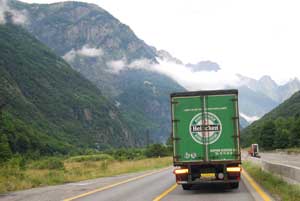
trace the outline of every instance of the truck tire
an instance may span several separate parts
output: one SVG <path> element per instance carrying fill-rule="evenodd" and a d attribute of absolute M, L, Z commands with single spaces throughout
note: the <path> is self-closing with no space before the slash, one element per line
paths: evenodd
<path fill-rule="evenodd" d="M 184 190 L 190 190 L 192 186 L 191 184 L 182 184 L 183 191 Z"/>
<path fill-rule="evenodd" d="M 230 183 L 230 188 L 235 189 L 239 188 L 239 182 L 234 182 L 236 183 Z"/>

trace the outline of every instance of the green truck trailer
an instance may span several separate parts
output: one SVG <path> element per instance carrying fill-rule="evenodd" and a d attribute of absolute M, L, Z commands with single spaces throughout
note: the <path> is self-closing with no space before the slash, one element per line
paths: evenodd
<path fill-rule="evenodd" d="M 172 126 L 172 138 L 174 150 L 173 157 L 173 163 L 175 167 L 174 173 L 176 177 L 176 182 L 182 185 L 184 190 L 190 189 L 194 184 L 205 183 L 226 183 L 232 188 L 238 188 L 239 184 L 241 169 L 241 158 L 239 138 L 240 138 L 239 125 L 238 98 L 238 90 L 223 90 L 205 91 L 187 92 L 171 93 L 171 100 Z"/>

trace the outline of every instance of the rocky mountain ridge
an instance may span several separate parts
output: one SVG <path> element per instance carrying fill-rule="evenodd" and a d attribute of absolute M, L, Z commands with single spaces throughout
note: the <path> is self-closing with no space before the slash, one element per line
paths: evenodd
<path fill-rule="evenodd" d="M 165 75 L 152 71 L 148 71 L 151 65 L 157 63 L 158 51 L 138 38 L 128 26 L 122 23 L 107 12 L 94 4 L 75 2 L 69 2 L 50 4 L 45 5 L 41 4 L 27 4 L 15 1 L 10 6 L 17 10 L 26 10 L 28 14 L 28 23 L 24 25 L 28 31 L 62 57 L 77 71 L 96 85 L 104 94 L 107 97 L 115 103 L 125 118 L 125 122 L 134 132 L 137 137 L 136 144 L 142 146 L 145 142 L 145 136 L 148 132 L 153 141 L 163 142 L 170 136 L 170 118 L 169 93 L 176 91 L 186 91 L 176 81 Z"/>

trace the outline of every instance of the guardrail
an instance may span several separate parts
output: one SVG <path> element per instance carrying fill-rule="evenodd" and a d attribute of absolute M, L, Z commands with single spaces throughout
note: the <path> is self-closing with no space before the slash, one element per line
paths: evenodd
<path fill-rule="evenodd" d="M 282 164 L 276 163 L 261 159 L 252 157 L 247 157 L 246 160 L 250 160 L 255 163 L 260 165 L 261 166 L 263 170 L 276 174 L 280 176 L 286 181 L 290 183 L 300 183 L 300 169 L 299 167 Z"/>

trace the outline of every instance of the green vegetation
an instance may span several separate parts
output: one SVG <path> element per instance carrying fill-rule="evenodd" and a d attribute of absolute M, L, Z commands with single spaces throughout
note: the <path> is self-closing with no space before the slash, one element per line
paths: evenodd
<path fill-rule="evenodd" d="M 134 145 L 133 138 L 131 133 L 114 104 L 104 97 L 100 91 L 89 81 L 84 78 L 70 67 L 64 60 L 57 56 L 48 48 L 21 28 L 10 24 L 0 25 L 0 161 L 7 161 L 14 154 L 21 154 L 36 158 L 47 155 L 67 154 L 72 152 L 79 153 L 83 150 L 89 148 L 101 150 L 117 147 L 126 147 Z"/>
<path fill-rule="evenodd" d="M 17 1 L 10 2 L 11 7 L 21 11 L 26 10 L 31 22 L 26 28 L 36 37 L 49 47 L 54 50 L 57 55 L 63 56 L 72 50 L 77 50 L 86 45 L 96 48 L 101 47 L 104 53 L 101 57 L 95 58 L 77 55 L 74 59 L 68 61 L 72 66 L 75 69 L 97 86 L 105 96 L 115 100 L 121 111 L 123 123 L 128 126 L 133 136 L 131 144 L 139 146 L 144 146 L 152 143 L 165 141 L 170 134 L 170 112 L 169 93 L 176 91 L 186 91 L 176 81 L 165 75 L 152 71 L 140 69 L 131 69 L 123 70 L 118 73 L 111 73 L 111 68 L 107 63 L 118 60 L 124 60 L 129 64 L 135 61 L 143 61 L 146 59 L 154 63 L 157 63 L 157 52 L 155 48 L 148 45 L 134 34 L 130 27 L 121 23 L 109 13 L 101 8 L 90 4 L 78 2 L 67 2 L 59 5 L 57 4 L 28 4 Z M 110 138 L 111 135 L 101 132 L 106 134 L 102 138 Z M 145 137 L 148 132 L 151 143 Z M 77 10 L 86 10 L 86 12 L 77 13 Z M 143 64 L 143 68 L 151 67 L 147 64 Z M 72 15 L 73 11 L 78 14 Z"/>
<path fill-rule="evenodd" d="M 291 148 L 295 148 L 300 147 L 300 92 L 297 92 L 290 98 L 259 120 L 255 122 L 243 130 L 241 134 L 241 142 L 243 146 L 248 146 L 253 143 L 258 143 L 265 150 L 280 149 Z"/>
<path fill-rule="evenodd" d="M 158 73 L 145 70 L 128 70 L 120 72 L 117 88 L 122 91 L 117 98 L 121 105 L 121 110 L 124 115 L 125 113 L 125 120 L 136 135 L 143 140 L 142 145 L 148 144 L 152 142 L 157 142 L 157 140 L 166 140 L 170 133 L 170 124 L 171 120 L 170 109 L 170 103 L 169 96 L 171 92 L 180 91 L 185 91 L 185 89 L 181 87 L 172 79 L 164 75 Z M 146 134 L 149 134 L 150 142 L 145 139 Z"/>
<path fill-rule="evenodd" d="M 254 179 L 271 193 L 274 198 L 277 198 L 277 200 L 288 201 L 299 201 L 300 199 L 300 185 L 294 185 L 286 183 L 286 182 L 279 177 L 270 173 L 263 171 L 259 166 L 255 165 L 248 161 L 244 162 L 243 161 L 243 166 L 247 171 Z"/>
<path fill-rule="evenodd" d="M 282 150 L 288 154 L 300 154 L 300 148 L 290 148 Z"/>
<path fill-rule="evenodd" d="M 94 154 L 96 155 L 89 155 L 77 156 L 71 157 L 66 161 L 71 162 L 75 162 L 92 161 L 97 161 L 106 160 L 110 161 L 114 159 L 113 157 L 107 154 L 96 154 L 98 155 Z"/>
<path fill-rule="evenodd" d="M 126 173 L 153 169 L 165 167 L 171 165 L 172 161 L 172 157 L 160 157 L 146 158 L 145 153 L 153 148 L 149 148 L 145 149 L 130 149 L 129 151 L 124 149 L 109 151 L 115 155 L 111 155 L 102 153 L 87 155 L 65 157 L 50 157 L 37 160 L 30 160 L 20 156 L 16 156 L 5 163 L 0 164 L 0 193 L 48 185 L 52 185 L 89 179 L 110 176 Z M 167 155 L 163 152 L 158 155 Z M 165 146 L 160 145 L 160 149 Z M 142 155 L 135 154 L 140 152 Z M 127 158 L 131 157 L 131 159 L 124 159 Z"/>
<path fill-rule="evenodd" d="M 64 164 L 61 159 L 60 159 L 56 157 L 50 157 L 52 158 L 43 159 L 38 161 L 34 161 L 27 165 L 32 169 L 51 169 L 49 170 L 56 169 L 64 169 Z"/>

